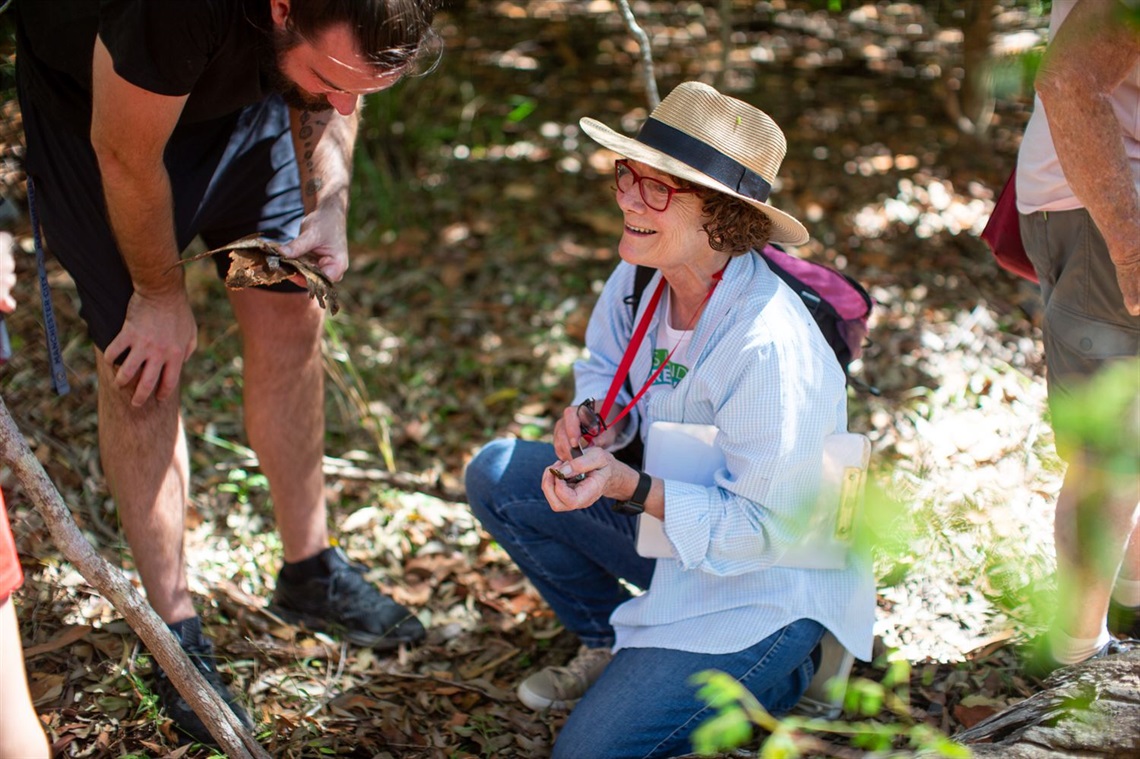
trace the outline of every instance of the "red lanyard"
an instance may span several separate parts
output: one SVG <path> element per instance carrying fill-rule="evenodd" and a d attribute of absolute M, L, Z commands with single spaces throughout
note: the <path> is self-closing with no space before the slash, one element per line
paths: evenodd
<path fill-rule="evenodd" d="M 647 331 L 650 322 L 657 308 L 666 284 L 664 277 L 662 277 L 643 313 L 642 318 L 635 329 L 599 413 L 600 418 L 604 423 L 613 405 L 616 397 L 630 370 L 633 359 Z M 675 345 L 622 412 L 610 422 L 606 423 L 606 428 L 615 424 L 631 411 L 668 364 L 677 346 Z M 728 262 L 725 266 L 715 273 L 707 294 L 685 330 L 690 331 L 704 306 L 711 298 L 722 278 Z"/>

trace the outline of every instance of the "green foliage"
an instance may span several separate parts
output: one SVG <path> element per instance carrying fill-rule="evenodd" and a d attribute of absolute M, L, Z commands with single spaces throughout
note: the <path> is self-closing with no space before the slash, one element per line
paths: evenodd
<path fill-rule="evenodd" d="M 325 330 L 328 341 L 325 347 L 325 365 L 327 374 L 354 414 L 355 418 L 371 435 L 388 471 L 396 471 L 395 459 L 391 441 L 389 415 L 372 401 L 369 389 L 363 375 L 355 363 L 347 346 L 348 340 L 342 338 L 342 323 L 328 318 L 325 322 Z"/>
<path fill-rule="evenodd" d="M 158 695 L 150 689 L 149 682 L 138 674 L 134 668 L 124 669 L 124 676 L 139 696 L 138 713 L 146 717 L 149 722 L 156 726 L 166 720 L 159 707 Z M 150 660 L 150 656 L 139 656 L 138 663 L 142 664 Z M 152 661 L 151 667 L 156 666 Z"/>
<path fill-rule="evenodd" d="M 1121 478 L 1132 478 L 1140 473 L 1140 456 L 1137 449 L 1140 438 L 1140 358 L 1113 363 L 1066 397 L 1055 401 L 1052 406 L 1052 418 L 1059 445 L 1073 449 L 1082 448 L 1094 454 L 1107 472 Z"/>
<path fill-rule="evenodd" d="M 241 468 L 230 469 L 227 475 L 227 481 L 218 485 L 218 492 L 233 494 L 238 503 L 243 504 L 249 503 L 253 495 L 259 492 L 268 493 L 268 481 L 264 474 L 256 472 L 251 472 Z"/>
<path fill-rule="evenodd" d="M 1140 31 L 1140 1 L 1136 0 L 1121 0 L 1122 9 L 1121 13 L 1124 21 Z"/>
<path fill-rule="evenodd" d="M 726 673 L 714 670 L 708 670 L 693 675 L 689 682 L 699 687 L 696 696 L 717 712 L 714 716 L 701 724 L 694 732 L 691 739 L 694 751 L 699 754 L 709 755 L 745 744 L 752 738 L 753 723 L 763 726 L 773 726 L 775 722 L 742 684 Z"/>
<path fill-rule="evenodd" d="M 364 97 L 355 156 L 348 229 L 352 243 L 372 245 L 390 240 L 399 231 L 414 228 L 436 231 L 439 215 L 454 217 L 475 199 L 462 174 L 464 160 L 486 160 L 491 148 L 516 143 L 518 133 L 540 106 L 538 99 L 522 94 L 477 89 L 469 78 L 470 72 L 457 69 L 459 56 L 444 53 L 438 69 L 426 77 L 410 77 L 389 90 Z"/>
<path fill-rule="evenodd" d="M 695 754 L 710 755 L 738 748 L 751 740 L 754 726 L 769 733 L 760 746 L 760 758 L 793 759 L 818 752 L 826 746 L 816 735 L 844 736 L 852 747 L 873 751 L 888 751 L 905 745 L 925 755 L 958 759 L 969 759 L 971 751 L 928 725 L 913 722 L 909 700 L 910 664 L 903 658 L 888 656 L 885 675 L 880 683 L 857 677 L 847 683 L 844 699 L 844 711 L 860 721 L 835 721 L 792 715 L 779 719 L 772 716 L 741 683 L 725 673 L 713 670 L 697 673 L 689 681 L 697 687 L 697 697 L 716 713 L 693 732 L 692 744 Z M 891 723 L 882 721 L 889 716 Z"/>

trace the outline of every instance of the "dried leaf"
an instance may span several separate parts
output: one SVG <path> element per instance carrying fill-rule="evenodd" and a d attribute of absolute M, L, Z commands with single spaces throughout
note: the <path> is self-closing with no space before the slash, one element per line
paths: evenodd
<path fill-rule="evenodd" d="M 180 260 L 181 265 L 222 253 L 229 253 L 231 262 L 225 279 L 227 286 L 235 289 L 276 284 L 298 275 L 303 278 L 311 298 L 315 298 L 320 306 L 334 315 L 339 311 L 339 299 L 334 285 L 306 255 L 296 258 L 287 258 L 280 254 L 280 246 L 276 243 L 254 235 L 245 237 L 215 249 Z"/>
<path fill-rule="evenodd" d="M 70 645 L 84 638 L 94 629 L 88 625 L 74 625 L 66 628 L 48 642 L 27 648 L 24 652 L 25 660 L 29 660 L 35 657 Z"/>

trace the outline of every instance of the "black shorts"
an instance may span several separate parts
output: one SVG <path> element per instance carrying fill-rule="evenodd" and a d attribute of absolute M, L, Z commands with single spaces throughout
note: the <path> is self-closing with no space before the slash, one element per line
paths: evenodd
<path fill-rule="evenodd" d="M 164 159 L 171 180 L 177 243 L 181 251 L 198 235 L 210 249 L 254 233 L 281 243 L 296 238 L 304 213 L 287 106 L 276 96 L 222 120 L 177 127 L 168 144 Z M 121 330 L 134 288 L 109 226 L 97 160 L 89 140 L 74 130 L 50 124 L 21 91 L 21 105 L 27 149 L 26 170 L 35 183 L 35 200 L 46 247 L 61 263 L 76 283 L 81 301 L 80 313 L 96 346 L 103 351 Z M 290 281 L 265 288 L 286 293 L 304 290 Z M 220 277 L 229 266 L 227 255 L 214 257 Z"/>

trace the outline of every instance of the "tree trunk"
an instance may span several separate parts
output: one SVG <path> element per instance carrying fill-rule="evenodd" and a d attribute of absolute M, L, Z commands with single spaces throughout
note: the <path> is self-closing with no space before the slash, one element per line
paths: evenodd
<path fill-rule="evenodd" d="M 102 558 L 78 528 L 61 496 L 23 438 L 2 399 L 0 399 L 0 459 L 10 467 L 47 525 L 55 545 L 66 560 L 73 564 L 87 582 L 106 598 L 131 626 L 228 756 L 243 759 L 270 759 L 268 755 L 240 723 L 228 707 L 205 681 L 189 660 L 169 629 L 118 569 Z"/>
<path fill-rule="evenodd" d="M 961 23 L 962 39 L 962 65 L 964 74 L 958 90 L 947 86 L 945 106 L 947 113 L 962 132 L 981 135 L 987 131 L 993 114 L 994 102 L 989 56 L 993 24 L 994 0 L 968 0 L 962 7 L 965 16 Z"/>
<path fill-rule="evenodd" d="M 1091 661 L 1057 671 L 1045 683 L 1046 689 L 954 736 L 955 741 L 968 745 L 975 757 L 1001 759 L 1064 759 L 1068 757 L 1140 757 L 1140 649 L 1126 653 Z"/>

